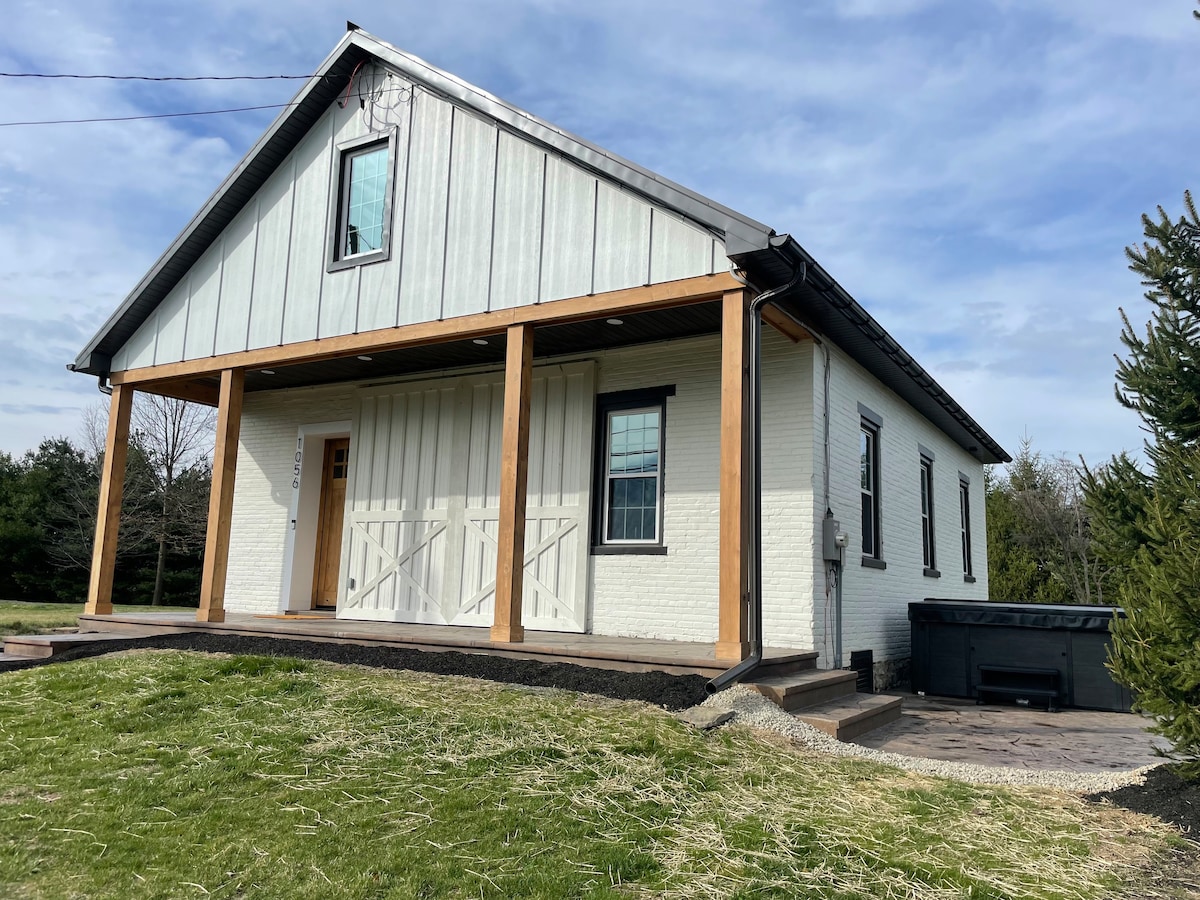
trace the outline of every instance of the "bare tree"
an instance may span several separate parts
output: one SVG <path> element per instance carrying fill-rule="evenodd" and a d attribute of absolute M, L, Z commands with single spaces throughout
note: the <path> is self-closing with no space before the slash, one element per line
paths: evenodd
<path fill-rule="evenodd" d="M 203 548 L 206 522 L 207 490 L 199 489 L 208 483 L 216 417 L 211 407 L 146 393 L 140 393 L 135 396 L 132 418 L 133 430 L 132 440 L 142 449 L 147 461 L 157 503 L 156 515 L 151 522 L 151 538 L 157 545 L 157 562 L 152 605 L 159 605 L 162 600 L 167 551 L 197 552 Z"/>
<path fill-rule="evenodd" d="M 162 604 L 168 552 L 200 553 L 204 545 L 209 481 L 216 415 L 210 407 L 139 391 L 135 396 L 132 414 L 130 444 L 121 519 L 121 544 L 128 549 L 155 545 L 157 556 L 152 605 Z M 97 458 L 103 454 L 106 442 L 108 410 L 102 401 L 84 410 L 81 432 L 84 445 Z M 93 500 L 92 523 L 95 514 Z"/>

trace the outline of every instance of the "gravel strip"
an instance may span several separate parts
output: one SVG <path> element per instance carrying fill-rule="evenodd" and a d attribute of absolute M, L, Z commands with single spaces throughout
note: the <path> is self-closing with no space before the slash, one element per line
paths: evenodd
<path fill-rule="evenodd" d="M 839 741 L 792 716 L 761 695 L 743 686 L 736 685 L 706 699 L 700 706 L 715 710 L 726 710 L 734 713 L 733 723 L 766 730 L 788 737 L 805 747 L 839 756 L 857 758 L 897 767 L 912 772 L 978 784 L 1027 785 L 1057 788 L 1085 794 L 1116 790 L 1129 785 L 1141 785 L 1154 764 L 1123 772 L 1096 772 L 1092 773 L 1021 769 L 913 757 Z"/>

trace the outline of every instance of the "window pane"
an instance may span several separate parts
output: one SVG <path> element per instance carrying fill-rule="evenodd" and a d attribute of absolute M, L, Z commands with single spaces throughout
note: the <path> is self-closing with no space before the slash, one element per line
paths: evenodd
<path fill-rule="evenodd" d="M 613 414 L 609 421 L 610 440 L 609 445 L 609 472 L 615 474 L 653 472 L 658 471 L 658 454 L 660 434 L 658 425 L 659 415 L 656 411 L 631 413 Z"/>
<path fill-rule="evenodd" d="M 384 211 L 387 180 L 387 163 L 388 149 L 386 145 L 349 156 L 346 161 L 345 228 L 344 232 L 343 255 L 352 255 L 380 249 L 382 245 Z"/>
<path fill-rule="evenodd" d="M 653 501 L 648 501 L 647 507 L 643 509 L 643 534 L 645 538 L 656 538 L 657 516 L 657 512 L 656 507 Z"/>
<path fill-rule="evenodd" d="M 860 435 L 860 454 L 861 488 L 864 492 L 872 490 L 873 462 L 872 437 L 864 430 Z"/>
<path fill-rule="evenodd" d="M 657 515 L 657 478 L 615 478 L 610 481 L 607 540 L 651 540 L 656 537 Z"/>
<path fill-rule="evenodd" d="M 868 494 L 862 494 L 862 553 L 867 556 L 874 556 L 875 551 L 874 534 L 874 519 L 872 499 Z"/>
<path fill-rule="evenodd" d="M 610 513 L 607 539 L 617 541 L 626 539 L 625 528 L 625 514 L 623 510 L 617 510 L 613 509 Z"/>

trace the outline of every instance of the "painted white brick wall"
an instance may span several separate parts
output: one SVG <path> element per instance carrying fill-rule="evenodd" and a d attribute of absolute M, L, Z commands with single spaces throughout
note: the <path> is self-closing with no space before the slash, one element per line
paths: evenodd
<path fill-rule="evenodd" d="M 235 612 L 274 613 L 280 609 L 284 556 L 292 494 L 293 456 L 300 425 L 351 419 L 355 385 L 341 384 L 326 387 L 246 394 L 242 418 L 231 529 L 225 608 Z"/>
<path fill-rule="evenodd" d="M 831 507 L 850 539 L 843 579 L 843 664 L 848 664 L 850 651 L 873 649 L 876 663 L 910 657 L 910 631 L 907 615 L 907 603 L 929 597 L 985 601 L 988 595 L 982 464 L 843 353 L 834 348 L 831 372 Z M 880 444 L 882 557 L 888 568 L 881 570 L 861 565 L 860 417 L 859 402 L 881 417 Z M 924 576 L 920 519 L 920 443 L 933 452 L 935 550 L 939 578 Z M 959 471 L 970 477 L 971 530 L 974 583 L 964 581 L 960 544 Z M 823 390 L 819 359 L 814 366 L 818 429 Z M 823 664 L 828 665 L 832 648 L 831 636 L 823 651 Z M 814 563 L 821 567 L 821 546 L 814 545 Z M 817 509 L 816 528 L 824 510 Z M 823 574 L 818 585 L 823 595 Z"/>
<path fill-rule="evenodd" d="M 878 661 L 909 656 L 908 602 L 929 596 L 985 600 L 987 591 L 982 465 L 835 348 L 831 372 L 831 506 L 852 539 L 844 579 L 844 651 L 873 648 Z M 715 641 L 718 616 L 720 338 L 708 337 L 595 353 L 599 393 L 674 383 L 678 390 L 667 406 L 665 474 L 665 556 L 592 556 L 591 631 L 602 634 Z M 822 352 L 808 342 L 794 346 L 768 328 L 764 334 L 764 634 L 767 645 L 821 650 L 823 665 L 831 665 L 832 635 L 826 630 L 824 569 L 818 542 L 823 511 Z M 234 505 L 226 605 L 230 611 L 273 612 L 279 609 L 295 441 L 301 425 L 352 418 L 355 384 L 247 395 L 243 417 Z M 884 571 L 859 566 L 860 511 L 858 453 L 859 401 L 882 417 L 881 452 Z M 919 522 L 919 442 L 935 452 L 935 521 L 940 579 L 923 576 Z M 971 477 L 973 562 L 976 584 L 963 582 L 958 527 L 958 471 Z"/>
<path fill-rule="evenodd" d="M 676 395 L 667 401 L 664 506 L 665 556 L 592 556 L 593 604 L 592 631 L 601 634 L 715 642 L 718 626 L 720 337 L 713 336 L 644 347 L 616 349 L 598 355 L 598 393 L 676 384 Z M 764 333 L 763 414 L 764 473 L 763 521 L 765 530 L 763 587 L 765 641 L 770 645 L 809 648 L 813 640 L 813 561 L 808 549 L 812 541 L 812 429 L 811 344 L 793 345 L 768 328 Z"/>

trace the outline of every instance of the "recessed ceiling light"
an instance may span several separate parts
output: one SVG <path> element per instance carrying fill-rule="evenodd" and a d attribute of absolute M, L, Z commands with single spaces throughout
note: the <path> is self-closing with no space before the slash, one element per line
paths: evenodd
<path fill-rule="evenodd" d="M 271 369 L 262 369 L 259 373 L 266 375 L 274 375 L 275 371 Z"/>
<path fill-rule="evenodd" d="M 369 355 L 359 355 L 357 358 L 362 361 L 372 361 L 372 357 Z"/>
<path fill-rule="evenodd" d="M 485 346 L 489 344 L 488 340 L 480 338 L 477 338 L 472 340 L 475 345 Z"/>
<path fill-rule="evenodd" d="M 619 326 L 624 324 L 623 320 L 619 318 L 608 318 L 605 323 L 616 326 Z"/>

